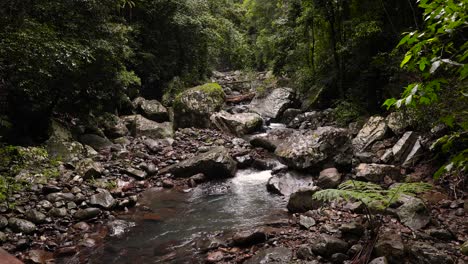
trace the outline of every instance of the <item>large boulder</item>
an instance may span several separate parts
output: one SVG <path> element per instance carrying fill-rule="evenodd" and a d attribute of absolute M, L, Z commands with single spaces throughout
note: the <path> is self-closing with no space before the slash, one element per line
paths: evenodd
<path fill-rule="evenodd" d="M 162 122 L 169 121 L 169 114 L 167 108 L 162 105 L 159 101 L 155 100 L 147 100 L 141 97 L 137 97 L 133 102 L 133 103 L 135 107 L 138 111 L 140 113 L 145 117 L 151 120 L 158 122 Z"/>
<path fill-rule="evenodd" d="M 284 196 L 288 196 L 297 191 L 301 188 L 306 187 L 313 187 L 313 179 L 311 175 L 306 175 L 291 171 L 286 172 L 281 172 L 275 175 L 268 180 L 267 186 L 267 190 L 273 193 L 279 194 Z"/>
<path fill-rule="evenodd" d="M 167 167 L 160 171 L 161 174 L 167 173 L 171 173 L 177 177 L 190 177 L 195 174 L 202 173 L 206 176 L 210 178 L 219 178 L 234 177 L 236 170 L 236 163 L 231 157 L 228 150 L 223 147 L 216 147 L 205 153 L 200 154 L 190 159 L 185 160 Z"/>
<path fill-rule="evenodd" d="M 268 93 L 265 97 L 258 96 L 253 99 L 250 105 L 250 110 L 259 114 L 267 120 L 275 120 L 279 119 L 285 110 L 291 106 L 293 102 L 294 94 L 293 90 L 289 88 L 277 88 Z"/>
<path fill-rule="evenodd" d="M 275 149 L 275 154 L 290 167 L 303 170 L 304 169 L 312 169 L 321 170 L 324 165 L 348 166 L 351 162 L 352 154 L 352 149 L 350 140 L 346 129 L 331 127 L 320 127 L 313 131 L 298 131 L 292 134 L 282 143 Z"/>
<path fill-rule="evenodd" d="M 371 182 L 378 183 L 382 182 L 386 176 L 387 176 L 394 180 L 399 180 L 401 173 L 399 168 L 395 166 L 391 165 L 377 164 L 372 164 L 360 163 L 355 170 L 357 179 Z"/>
<path fill-rule="evenodd" d="M 196 127 L 203 128 L 207 128 L 211 127 L 211 123 L 210 118 L 212 114 L 221 110 L 225 100 L 225 94 L 220 85 L 216 83 L 210 83 L 204 85 L 198 86 L 187 90 L 178 95 L 175 100 L 173 105 L 174 111 L 174 124 L 176 128 Z"/>
<path fill-rule="evenodd" d="M 384 118 L 379 116 L 372 116 L 367 122 L 364 126 L 359 132 L 357 136 L 354 138 L 352 142 L 356 152 L 361 152 L 363 151 L 376 141 L 383 139 L 386 135 L 388 130 L 388 126 Z"/>
<path fill-rule="evenodd" d="M 173 137 L 174 132 L 171 122 L 166 122 L 160 123 L 147 119 L 140 115 L 132 115 L 128 116 L 122 117 L 127 127 L 130 129 L 132 136 L 137 137 L 145 136 L 151 138 L 160 139 L 165 138 L 169 138 Z"/>
<path fill-rule="evenodd" d="M 237 136 L 241 136 L 252 133 L 257 131 L 261 128 L 263 124 L 263 120 L 260 115 L 253 113 L 248 113 L 230 114 L 224 111 L 222 111 L 212 115 L 210 119 L 215 126 L 220 130 L 226 132 L 231 133 Z"/>

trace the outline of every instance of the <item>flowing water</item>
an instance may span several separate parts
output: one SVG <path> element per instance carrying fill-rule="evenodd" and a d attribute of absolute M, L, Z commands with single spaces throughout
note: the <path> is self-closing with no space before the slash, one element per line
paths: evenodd
<path fill-rule="evenodd" d="M 141 201 L 151 209 L 151 213 L 143 214 L 142 220 L 136 221 L 138 225 L 119 238 L 111 238 L 98 250 L 88 258 L 88 263 L 196 263 L 201 260 L 197 257 L 195 248 L 199 246 L 200 242 L 221 233 L 228 233 L 232 231 L 250 229 L 267 222 L 288 218 L 285 209 L 285 200 L 281 197 L 268 193 L 265 186 L 267 181 L 271 176 L 271 171 L 242 170 L 237 173 L 236 177 L 222 182 L 212 182 L 201 185 L 186 193 L 172 190 L 150 190 L 145 193 Z"/>

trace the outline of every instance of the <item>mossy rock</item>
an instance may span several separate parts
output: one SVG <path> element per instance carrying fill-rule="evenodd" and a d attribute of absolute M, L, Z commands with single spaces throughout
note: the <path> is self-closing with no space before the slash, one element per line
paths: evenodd
<path fill-rule="evenodd" d="M 216 83 L 208 83 L 203 85 L 191 88 L 177 95 L 173 105 L 174 111 L 174 124 L 176 128 L 196 127 L 203 128 L 207 128 L 211 127 L 210 116 L 214 113 L 220 111 L 225 101 L 225 94 L 220 85 Z"/>

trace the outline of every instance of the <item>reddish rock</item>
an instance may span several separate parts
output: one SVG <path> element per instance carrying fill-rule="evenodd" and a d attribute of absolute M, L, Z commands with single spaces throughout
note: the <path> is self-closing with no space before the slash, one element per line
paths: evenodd
<path fill-rule="evenodd" d="M 19 260 L 15 257 L 11 255 L 6 251 L 1 248 L 0 249 L 0 264 L 23 264 L 23 262 Z"/>

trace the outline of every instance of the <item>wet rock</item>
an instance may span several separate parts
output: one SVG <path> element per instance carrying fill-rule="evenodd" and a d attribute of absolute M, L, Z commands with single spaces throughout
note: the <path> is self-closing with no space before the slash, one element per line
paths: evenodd
<path fill-rule="evenodd" d="M 97 208 L 87 208 L 85 209 L 81 209 L 76 212 L 73 216 L 75 219 L 82 220 L 87 220 L 98 216 L 101 212 L 101 210 Z"/>
<path fill-rule="evenodd" d="M 404 204 L 397 208 L 397 214 L 401 222 L 405 225 L 414 230 L 417 230 L 422 228 L 429 224 L 431 218 L 429 211 L 422 200 L 418 198 L 406 195 L 401 195 L 399 201 Z"/>
<path fill-rule="evenodd" d="M 91 159 L 82 159 L 77 165 L 76 172 L 84 179 L 92 179 L 99 178 L 102 174 L 104 172 L 104 168 L 103 167 L 99 162 L 95 162 Z"/>
<path fill-rule="evenodd" d="M 109 113 L 100 117 L 99 120 L 100 125 L 103 127 L 105 135 L 110 138 L 113 139 L 123 137 L 129 134 L 129 132 L 127 128 L 124 123 L 118 116 Z"/>
<path fill-rule="evenodd" d="M 342 175 L 340 174 L 336 168 L 329 168 L 321 171 L 317 182 L 317 186 L 321 187 L 323 189 L 336 188 L 341 182 Z"/>
<path fill-rule="evenodd" d="M 6 251 L 4 249 L 0 248 L 0 263 L 5 264 L 23 264 L 23 262 L 18 259 L 12 255 L 11 255 Z"/>
<path fill-rule="evenodd" d="M 248 264 L 256 264 L 261 263 L 276 264 L 280 264 L 289 263 L 293 256 L 293 254 L 292 250 L 287 248 L 281 247 L 276 247 L 272 248 L 264 249 L 258 251 L 257 254 L 243 263 Z"/>
<path fill-rule="evenodd" d="M 315 226 L 316 222 L 314 218 L 303 215 L 300 215 L 299 224 L 306 229 L 308 229 L 312 227 L 313 226 Z"/>
<path fill-rule="evenodd" d="M 312 260 L 316 257 L 315 256 L 312 251 L 309 245 L 305 244 L 307 245 L 302 245 L 297 249 L 296 256 L 298 259 L 305 260 Z"/>
<path fill-rule="evenodd" d="M 59 217 L 64 217 L 68 215 L 68 213 L 66 209 L 64 208 L 54 208 L 50 210 L 49 213 L 50 216 Z"/>
<path fill-rule="evenodd" d="M 288 196 L 300 189 L 300 188 L 313 186 L 313 179 L 311 175 L 307 175 L 292 171 L 285 172 L 280 172 L 269 179 L 267 183 L 267 191 L 285 196 Z"/>
<path fill-rule="evenodd" d="M 241 136 L 255 132 L 261 129 L 263 124 L 263 120 L 260 115 L 253 113 L 248 113 L 230 114 L 224 111 L 222 111 L 212 115 L 210 118 L 215 127 L 222 131 L 233 134 L 237 136 Z"/>
<path fill-rule="evenodd" d="M 251 156 L 251 155 L 246 154 L 248 155 L 236 156 L 235 159 L 237 163 L 238 167 L 238 168 L 242 169 L 247 168 L 252 164 L 254 160 Z"/>
<path fill-rule="evenodd" d="M 314 253 L 325 257 L 329 257 L 336 253 L 346 253 L 349 247 L 348 243 L 338 238 L 333 237 L 328 235 L 322 234 L 317 241 L 315 241 L 311 244 L 311 248 Z"/>
<path fill-rule="evenodd" d="M 416 133 L 411 131 L 408 131 L 403 135 L 397 143 L 393 146 L 392 150 L 395 161 L 399 162 L 400 161 L 404 161 L 409 153 L 412 149 L 418 137 Z"/>
<path fill-rule="evenodd" d="M 6 217 L 0 215 L 0 230 L 2 230 L 8 225 L 8 221 Z"/>
<path fill-rule="evenodd" d="M 80 142 L 83 144 L 91 146 L 94 149 L 99 151 L 110 147 L 112 144 L 112 142 L 106 138 L 102 137 L 98 135 L 92 134 L 85 134 L 80 137 Z"/>
<path fill-rule="evenodd" d="M 207 257 L 206 260 L 207 263 L 218 263 L 218 262 L 223 260 L 224 259 L 224 255 L 222 251 L 216 251 L 214 252 L 210 252 Z"/>
<path fill-rule="evenodd" d="M 209 178 L 221 178 L 232 177 L 235 175 L 236 167 L 236 162 L 230 157 L 229 152 L 226 148 L 222 147 L 215 147 L 209 151 L 198 155 L 193 158 L 185 160 L 173 165 L 169 166 L 165 168 L 160 171 L 161 174 L 170 173 L 177 177 L 189 177 L 198 173 L 202 173 Z"/>
<path fill-rule="evenodd" d="M 147 173 L 144 171 L 132 168 L 127 168 L 123 171 L 130 176 L 131 176 L 138 180 L 143 180 L 147 177 Z"/>
<path fill-rule="evenodd" d="M 377 258 L 373 259 L 370 263 L 369 261 L 369 264 L 388 264 L 388 261 L 386 257 L 384 256 L 382 257 Z"/>
<path fill-rule="evenodd" d="M 9 226 L 14 232 L 21 233 L 29 234 L 35 232 L 36 230 L 36 225 L 33 223 L 29 221 L 22 219 L 12 217 L 12 218 L 9 219 Z"/>
<path fill-rule="evenodd" d="M 140 137 L 145 136 L 150 138 L 157 139 L 172 138 L 174 134 L 172 123 L 168 122 L 159 123 L 151 120 L 147 119 L 140 115 L 133 115 L 129 116 L 125 116 L 121 118 L 129 129 L 132 136 L 135 137 Z"/>
<path fill-rule="evenodd" d="M 34 210 L 31 210 L 27 211 L 25 215 L 28 220 L 32 221 L 32 222 L 37 224 L 45 222 L 46 216 L 46 215 L 39 211 L 32 209 Z"/>
<path fill-rule="evenodd" d="M 361 163 L 356 169 L 356 178 L 359 180 L 363 180 L 371 182 L 378 183 L 382 182 L 386 176 L 387 176 L 394 180 L 398 180 L 401 176 L 400 169 L 397 167 L 392 165 L 376 164 L 371 164 Z"/>
<path fill-rule="evenodd" d="M 225 94 L 220 86 L 216 83 L 204 84 L 206 85 L 199 86 L 186 90 L 179 95 L 178 95 L 173 104 L 174 112 L 174 124 L 176 128 L 196 127 L 201 128 L 211 128 L 211 123 L 210 118 L 213 113 L 220 111 L 224 103 L 225 98 Z"/>
<path fill-rule="evenodd" d="M 253 230 L 249 230 L 237 232 L 233 237 L 233 243 L 235 246 L 239 246 L 246 247 L 260 243 L 262 243 L 266 241 L 267 237 L 265 230 L 261 229 L 257 229 Z"/>
<path fill-rule="evenodd" d="M 271 119 L 275 120 L 279 119 L 285 110 L 293 103 L 294 93 L 292 89 L 288 88 L 278 88 L 273 90 L 265 97 L 260 97 L 258 96 L 253 99 L 249 107 L 253 112 L 257 113 L 266 119 Z"/>
<path fill-rule="evenodd" d="M 64 193 L 60 192 L 58 193 L 52 193 L 47 195 L 46 198 L 48 201 L 54 203 L 54 202 L 63 201 L 73 201 L 75 200 L 75 196 L 71 193 Z"/>
<path fill-rule="evenodd" d="M 145 117 L 151 120 L 158 122 L 162 122 L 169 121 L 169 115 L 168 111 L 159 101 L 155 100 L 147 100 L 141 97 L 137 97 L 133 102 L 134 105 L 137 110 Z"/>
<path fill-rule="evenodd" d="M 388 129 L 387 123 L 383 117 L 377 116 L 372 116 L 367 122 L 364 126 L 359 132 L 357 136 L 352 140 L 352 143 L 356 152 L 362 152 L 374 142 L 382 139 L 386 136 Z"/>
<path fill-rule="evenodd" d="M 111 196 L 110 192 L 104 189 L 100 189 L 98 194 L 92 195 L 90 198 L 90 204 L 93 205 L 101 207 L 105 209 L 111 209 L 114 205 L 115 207 L 116 202 L 112 195 Z"/>
<path fill-rule="evenodd" d="M 427 264 L 439 263 L 437 264 L 450 264 L 455 263 L 452 257 L 440 250 L 430 245 L 423 242 L 415 242 L 408 245 L 409 252 L 411 257 L 416 263 Z"/>
<path fill-rule="evenodd" d="M 112 236 L 121 236 L 131 228 L 135 226 L 135 223 L 122 220 L 114 220 L 106 224 L 109 230 L 109 235 Z"/>
<path fill-rule="evenodd" d="M 405 254 L 405 247 L 403 243 L 400 235 L 396 232 L 387 231 L 381 234 L 374 248 L 374 251 L 377 257 L 387 257 L 390 261 L 390 263 L 399 263 L 403 258 Z"/>
<path fill-rule="evenodd" d="M 275 149 L 275 154 L 290 167 L 303 170 L 304 169 L 316 169 L 321 170 L 323 166 L 327 164 L 341 166 L 348 166 L 351 162 L 351 157 L 352 157 L 350 141 L 346 130 L 333 127 L 320 127 L 316 130 L 312 131 L 297 131 L 292 134 L 282 143 Z"/>
<path fill-rule="evenodd" d="M 312 195 L 316 192 L 317 192 L 319 188 L 315 186 L 314 187 L 304 188 L 302 188 L 295 192 L 291 194 L 287 205 L 287 209 L 292 213 L 301 213 L 314 209 L 318 208 L 321 204 L 322 203 L 313 199 L 312 200 Z"/>

